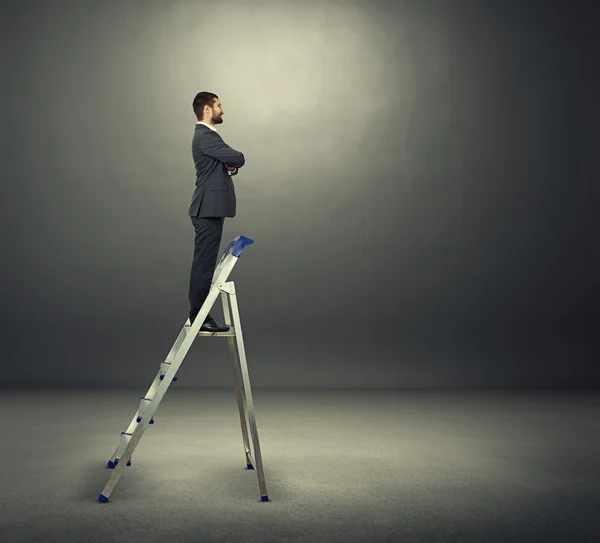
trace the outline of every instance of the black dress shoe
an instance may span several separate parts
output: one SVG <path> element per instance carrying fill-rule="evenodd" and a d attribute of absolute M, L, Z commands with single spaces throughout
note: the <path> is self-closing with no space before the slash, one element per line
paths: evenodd
<path fill-rule="evenodd" d="M 222 325 L 216 322 L 213 318 L 209 316 L 200 328 L 200 331 L 207 332 L 215 333 L 226 332 L 230 329 L 228 325 Z"/>

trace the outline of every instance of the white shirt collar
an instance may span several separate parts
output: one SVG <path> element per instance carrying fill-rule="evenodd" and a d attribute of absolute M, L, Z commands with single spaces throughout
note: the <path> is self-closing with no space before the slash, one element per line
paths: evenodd
<path fill-rule="evenodd" d="M 199 124 L 203 124 L 203 125 L 208 127 L 214 131 L 217 131 L 216 128 L 209 124 L 201 121 L 200 121 L 196 123 Z"/>

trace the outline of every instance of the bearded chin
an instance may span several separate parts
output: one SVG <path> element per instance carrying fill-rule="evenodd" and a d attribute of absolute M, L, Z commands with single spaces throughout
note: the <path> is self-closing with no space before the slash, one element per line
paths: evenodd
<path fill-rule="evenodd" d="M 223 121 L 221 117 L 213 117 L 213 124 L 221 124 Z"/>

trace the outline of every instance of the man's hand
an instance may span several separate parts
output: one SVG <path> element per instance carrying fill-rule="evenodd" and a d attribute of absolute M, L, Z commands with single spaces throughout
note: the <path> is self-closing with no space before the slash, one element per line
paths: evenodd
<path fill-rule="evenodd" d="M 225 167 L 230 171 L 232 172 L 235 171 L 236 168 L 234 167 L 230 167 L 225 163 L 224 162 Z"/>

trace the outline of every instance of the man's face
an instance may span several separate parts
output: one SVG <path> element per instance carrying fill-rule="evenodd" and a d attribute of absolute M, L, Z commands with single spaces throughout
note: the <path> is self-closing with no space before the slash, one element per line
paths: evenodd
<path fill-rule="evenodd" d="M 213 106 L 210 110 L 211 118 L 210 120 L 214 125 L 223 123 L 222 115 L 224 114 L 223 108 L 221 103 L 219 99 L 215 99 Z"/>

